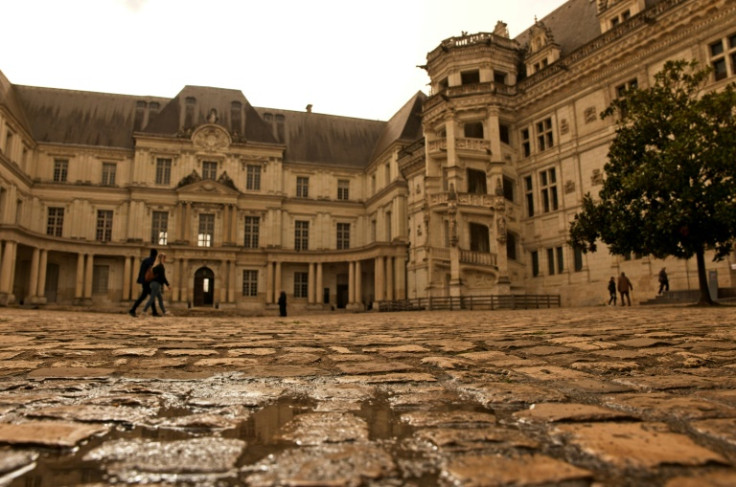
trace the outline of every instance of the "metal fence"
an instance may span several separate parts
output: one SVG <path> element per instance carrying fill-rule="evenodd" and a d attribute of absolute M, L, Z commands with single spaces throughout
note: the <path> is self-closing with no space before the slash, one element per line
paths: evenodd
<path fill-rule="evenodd" d="M 436 310 L 484 310 L 507 309 L 527 309 L 561 307 L 561 295 L 552 295 L 512 294 L 506 295 L 470 296 L 452 297 L 432 297 L 393 301 L 382 301 L 378 303 L 378 310 L 382 312 Z"/>

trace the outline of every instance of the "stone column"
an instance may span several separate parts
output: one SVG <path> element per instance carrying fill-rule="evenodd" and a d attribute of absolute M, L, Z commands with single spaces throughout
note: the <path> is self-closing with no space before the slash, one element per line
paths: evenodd
<path fill-rule="evenodd" d="M 182 240 L 186 242 L 189 242 L 191 231 L 190 232 L 191 222 L 191 203 L 187 202 L 186 201 L 185 205 Z"/>
<path fill-rule="evenodd" d="M 230 242 L 236 245 L 238 240 L 237 236 L 238 210 L 237 205 L 231 205 L 231 224 L 230 222 L 231 231 Z"/>
<path fill-rule="evenodd" d="M 42 248 L 41 253 L 39 271 L 39 275 L 37 287 L 37 295 L 40 301 L 45 303 L 46 301 L 45 291 L 46 283 L 47 269 L 48 251 Z"/>
<path fill-rule="evenodd" d="M 385 278 L 385 261 L 384 257 L 379 256 L 375 258 L 374 267 L 374 301 L 376 302 L 383 301 L 385 298 L 384 290 Z"/>
<path fill-rule="evenodd" d="M 220 296 L 219 303 L 226 303 L 228 300 L 229 283 L 228 268 L 228 261 L 225 260 L 221 261 L 219 266 L 220 286 Z"/>
<path fill-rule="evenodd" d="M 94 254 L 86 254 L 86 261 L 84 289 L 84 299 L 91 299 L 92 293 L 93 276 Z"/>
<path fill-rule="evenodd" d="M 132 263 L 130 270 L 130 298 L 135 301 L 139 295 L 138 283 L 137 283 L 139 268 L 137 257 L 134 256 L 130 258 Z"/>
<path fill-rule="evenodd" d="M 308 272 L 308 304 L 313 304 L 315 301 L 315 263 L 309 263 Z"/>
<path fill-rule="evenodd" d="M 362 265 L 361 261 L 355 261 L 355 299 L 356 303 L 362 304 Z"/>
<path fill-rule="evenodd" d="M 282 269 L 281 262 L 276 262 L 275 269 L 275 296 L 279 295 L 282 290 L 283 292 L 282 285 Z"/>
<path fill-rule="evenodd" d="M 79 302 L 83 297 L 84 287 L 85 256 L 79 252 L 77 260 L 77 266 L 75 280 L 75 300 L 77 300 L 77 304 L 81 304 Z"/>
<path fill-rule="evenodd" d="M 355 262 L 348 262 L 349 270 L 348 282 L 349 290 L 349 297 L 348 304 L 355 304 Z"/>
<path fill-rule="evenodd" d="M 271 304 L 275 301 L 273 300 L 274 294 L 274 264 L 269 261 L 266 267 L 266 305 Z"/>
<path fill-rule="evenodd" d="M 235 303 L 238 290 L 238 282 L 236 272 L 236 268 L 235 261 L 234 259 L 229 262 L 229 290 L 228 303 Z"/>
<path fill-rule="evenodd" d="M 315 295 L 316 299 L 315 300 L 316 304 L 323 304 L 323 299 L 322 295 L 323 291 L 323 265 L 321 262 L 316 264 L 316 291 Z"/>
<path fill-rule="evenodd" d="M 37 295 L 38 276 L 39 266 L 39 262 L 40 252 L 38 248 L 34 248 L 32 252 L 32 256 L 30 273 L 29 280 L 29 297 L 31 302 L 35 302 Z"/>
<path fill-rule="evenodd" d="M 9 296 L 12 295 L 14 276 L 14 272 L 17 243 L 10 241 L 6 241 L 2 255 L 2 263 L 0 269 L 0 292 Z"/>
<path fill-rule="evenodd" d="M 123 285 L 123 291 L 122 300 L 127 302 L 130 298 L 131 294 L 131 279 L 132 257 L 125 257 L 124 260 Z"/>
<path fill-rule="evenodd" d="M 177 225 L 177 238 L 174 240 L 180 240 L 178 241 L 184 240 L 184 202 L 178 202 L 177 205 L 176 215 Z"/>
<path fill-rule="evenodd" d="M 402 257 L 395 257 L 395 264 L 394 273 L 395 279 L 394 283 L 395 291 L 395 299 L 399 300 L 403 300 L 407 298 L 406 287 L 406 259 Z"/>
<path fill-rule="evenodd" d="M 386 271 L 385 275 L 386 281 L 386 300 L 393 301 L 394 299 L 394 268 L 393 257 L 386 257 Z"/>

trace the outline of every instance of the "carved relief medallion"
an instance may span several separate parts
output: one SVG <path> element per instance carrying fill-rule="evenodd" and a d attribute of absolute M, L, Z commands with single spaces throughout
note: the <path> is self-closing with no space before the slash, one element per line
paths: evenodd
<path fill-rule="evenodd" d="M 199 128 L 192 136 L 193 144 L 199 149 L 209 152 L 220 152 L 226 150 L 230 144 L 230 137 L 224 130 L 217 126 L 211 125 L 210 125 Z"/>

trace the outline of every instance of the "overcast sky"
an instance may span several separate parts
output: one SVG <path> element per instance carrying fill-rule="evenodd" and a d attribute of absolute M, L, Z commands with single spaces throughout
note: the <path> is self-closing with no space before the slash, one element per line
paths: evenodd
<path fill-rule="evenodd" d="M 418 90 L 428 93 L 428 76 L 417 66 L 426 63 L 426 55 L 444 39 L 466 32 L 492 32 L 499 19 L 507 23 L 512 38 L 561 5 L 566 0 L 374 0 L 370 2 L 350 0 L 0 0 L 0 71 L 15 84 L 173 98 L 186 85 L 209 86 L 241 90 L 252 105 L 300 111 L 311 103 L 315 112 L 387 121 Z"/>

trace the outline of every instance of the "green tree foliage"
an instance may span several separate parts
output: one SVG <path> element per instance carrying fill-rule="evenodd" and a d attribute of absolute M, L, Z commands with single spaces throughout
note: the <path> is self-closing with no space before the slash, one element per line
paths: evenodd
<path fill-rule="evenodd" d="M 699 69 L 695 61 L 669 61 L 649 88 L 629 90 L 602 113 L 601 118 L 616 116 L 616 135 L 610 146 L 603 187 L 598 197 L 585 194 L 581 210 L 573 219 L 570 230 L 570 244 L 586 251 L 595 251 L 598 239 L 607 244 L 611 253 L 619 255 L 634 253 L 662 258 L 669 256 L 686 259 L 697 256 L 701 304 L 713 304 L 708 291 L 704 254 L 706 249 L 713 249 L 717 261 L 731 253 L 736 236 L 736 86 L 732 83 L 718 91 L 705 91 L 703 87 L 710 78 L 710 69 Z"/>

